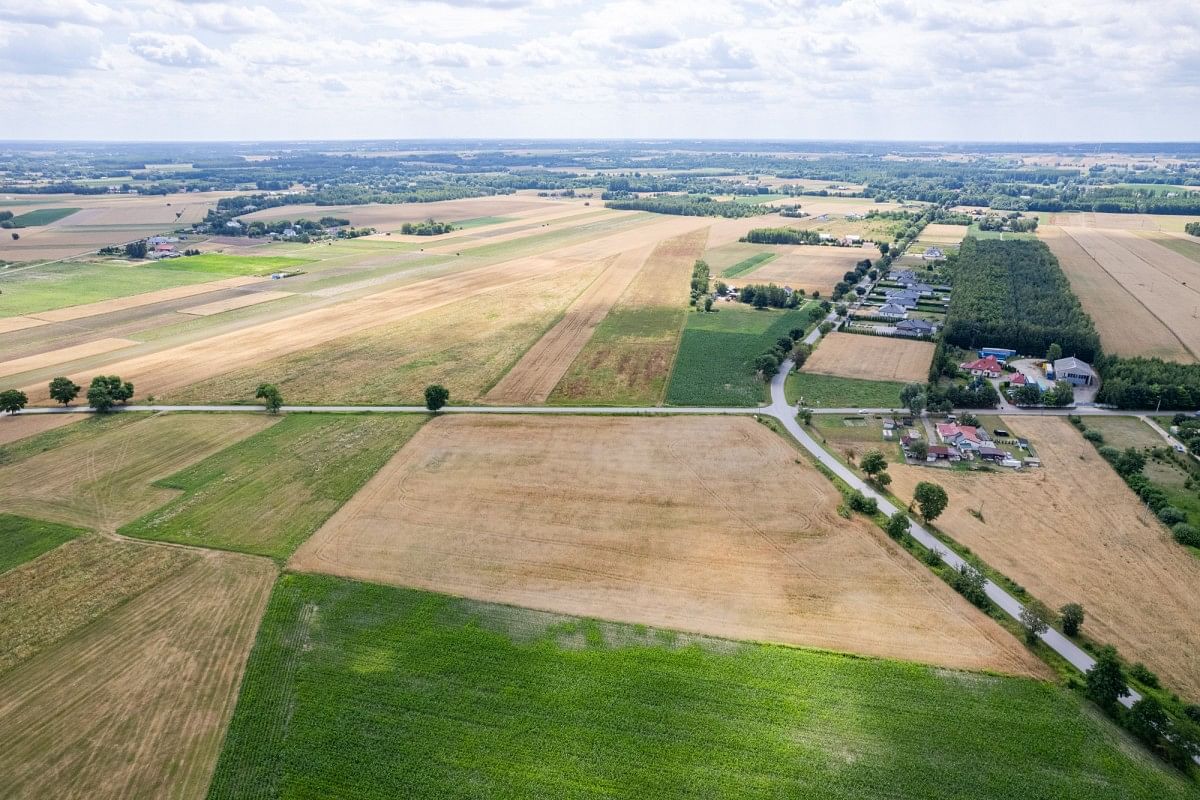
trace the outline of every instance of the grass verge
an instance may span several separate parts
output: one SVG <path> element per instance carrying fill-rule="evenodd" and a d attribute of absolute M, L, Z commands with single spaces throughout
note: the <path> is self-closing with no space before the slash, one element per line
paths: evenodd
<path fill-rule="evenodd" d="M 31 560 L 86 532 L 81 529 L 0 512 L 0 574 L 5 572 L 21 564 Z"/>

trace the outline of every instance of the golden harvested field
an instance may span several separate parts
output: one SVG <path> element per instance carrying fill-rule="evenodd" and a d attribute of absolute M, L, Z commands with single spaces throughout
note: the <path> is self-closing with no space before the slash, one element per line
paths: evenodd
<path fill-rule="evenodd" d="M 572 204 L 563 206 L 553 207 L 549 210 L 534 209 L 533 211 L 505 215 L 512 217 L 511 221 L 471 228 L 436 237 L 393 236 L 388 239 L 421 244 L 425 252 L 452 254 L 477 246 L 497 243 L 539 234 L 565 227 L 569 227 L 627 214 L 628 212 L 611 211 L 601 208 L 587 208 Z M 378 234 L 370 238 L 375 241 L 380 238 Z"/>
<path fill-rule="evenodd" d="M 522 283 L 501 292 L 484 292 L 390 323 L 330 340 L 310 348 L 253 363 L 166 394 L 163 401 L 175 403 L 206 403 L 252 398 L 257 385 L 266 379 L 276 384 L 288 402 L 368 404 L 389 403 L 422 403 L 424 386 L 437 382 L 449 388 L 453 403 L 473 402 L 483 396 L 539 339 L 571 303 L 597 276 L 604 262 L 593 262 Z"/>
<path fill-rule="evenodd" d="M 1200 562 L 1178 545 L 1087 441 L 1063 418 L 1025 416 L 1009 421 L 1037 442 L 1043 468 L 1020 474 L 938 472 L 937 480 L 950 495 L 950 505 L 936 525 L 1054 609 L 1068 602 L 1081 602 L 1087 613 L 1084 630 L 1099 641 L 1116 645 L 1126 659 L 1144 661 L 1170 688 L 1193 700 L 1200 698 L 1200 598 Z M 917 481 L 929 479 L 929 469 L 892 464 L 893 489 L 900 498 L 909 499 Z M 982 509 L 983 522 L 968 511 Z"/>
<path fill-rule="evenodd" d="M 47 320 L 43 320 L 22 316 L 0 318 L 0 334 L 8 333 L 48 324 Z"/>
<path fill-rule="evenodd" d="M 926 226 L 919 235 L 921 241 L 936 245 L 958 245 L 965 237 L 968 229 L 967 225 L 954 225 L 933 223 Z"/>
<path fill-rule="evenodd" d="M 823 338 L 805 363 L 803 371 L 857 379 L 926 382 L 935 347 L 934 343 L 839 332 L 833 332 Z"/>
<path fill-rule="evenodd" d="M 82 344 L 0 362 L 0 377 L 18 374 L 58 364 L 63 364 L 96 355 L 118 350 L 138 344 L 135 340 L 116 338 L 101 338 Z"/>
<path fill-rule="evenodd" d="M 875 257 L 878 251 L 872 248 L 841 247 L 814 245 L 789 245 L 764 248 L 772 252 L 779 252 L 780 256 L 759 268 L 736 279 L 746 283 L 774 283 L 804 290 L 809 293 L 819 291 L 824 295 L 828 295 L 846 272 L 852 270 L 858 261 Z"/>
<path fill-rule="evenodd" d="M 71 414 L 21 414 L 0 416 L 0 446 L 45 431 L 60 427 L 69 423 L 82 420 L 82 416 Z"/>
<path fill-rule="evenodd" d="M 1177 215 L 1130 214 L 1120 213 L 1089 212 L 1050 212 L 1042 215 L 1044 224 L 1075 228 L 1094 228 L 1110 230 L 1133 230 L 1182 232 L 1189 217 Z"/>
<path fill-rule="evenodd" d="M 1051 248 L 1060 262 L 1082 304 L 1095 321 L 1106 351 L 1127 356 L 1156 356 L 1180 362 L 1194 362 L 1200 354 L 1200 326 L 1193 315 L 1200 304 L 1200 263 L 1128 230 L 1104 230 L 1042 226 L 1038 234 Z"/>
<path fill-rule="evenodd" d="M 550 401 L 560 403 L 634 404 L 653 405 L 661 402 L 686 317 L 691 271 L 705 249 L 709 228 L 705 226 L 659 243 L 621 297 L 610 309 L 551 394 Z"/>
<path fill-rule="evenodd" d="M 263 291 L 261 292 L 251 292 L 223 300 L 191 307 L 179 309 L 179 313 L 198 316 L 207 316 L 241 308 L 252 306 L 291 296 L 293 292 L 279 291 Z"/>
<path fill-rule="evenodd" d="M 153 487 L 151 482 L 168 476 L 272 424 L 274 420 L 258 414 L 175 414 L 164 415 L 132 414 L 101 420 L 90 420 L 70 430 L 70 434 L 53 449 L 25 454 L 0 466 L 0 506 L 9 513 L 102 530 L 110 530 L 160 506 L 176 494 L 172 490 Z"/>
<path fill-rule="evenodd" d="M 200 554 L 182 549 L 112 541 L 93 535 L 69 543 L 0 578 L 0 605 L 9 600 L 27 630 L 54 630 L 62 636 L 0 677 L 0 765 L 7 798 L 45 798 L 50 785 L 56 798 L 204 798 L 243 671 L 276 572 L 269 560 L 225 553 Z M 81 607 L 93 612 L 85 624 L 59 627 L 64 613 Z"/>
<path fill-rule="evenodd" d="M 162 395 L 236 369 L 245 368 L 327 342 L 346 335 L 393 323 L 483 292 L 508 291 L 525 281 L 546 277 L 647 244 L 708 224 L 707 220 L 694 218 L 667 218 L 530 255 L 504 260 L 475 262 L 408 283 L 278 319 L 255 322 L 205 338 L 102 363 L 99 368 L 133 382 L 140 398 L 149 394 Z M 46 400 L 46 386 L 40 381 L 21 387 L 35 404 Z M 85 383 L 95 371 L 67 373 L 76 383 Z M 685 274 L 682 290 L 687 292 L 687 279 Z"/>
<path fill-rule="evenodd" d="M 602 272 L 568 309 L 559 322 L 530 348 L 516 365 L 487 393 L 485 400 L 492 403 L 521 405 L 545 402 L 600 323 L 646 261 L 653 248 L 646 246 L 619 255 L 605 264 Z"/>
<path fill-rule="evenodd" d="M 666 627 L 723 637 L 808 645 L 963 667 L 1043 676 L 1044 668 L 1010 635 L 955 594 L 871 524 L 837 516 L 840 493 L 778 436 L 750 419 L 715 417 L 614 418 L 494 417 L 442 416 L 429 423 L 294 555 L 289 567 L 420 588 L 569 614 Z M 720 459 L 697 457 L 700 451 L 721 453 Z"/>

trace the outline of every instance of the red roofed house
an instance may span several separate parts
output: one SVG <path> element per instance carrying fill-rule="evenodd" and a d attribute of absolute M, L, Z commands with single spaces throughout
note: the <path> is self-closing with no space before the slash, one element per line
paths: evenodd
<path fill-rule="evenodd" d="M 958 452 L 954 447 L 945 445 L 933 445 L 928 448 L 928 452 L 926 460 L 929 462 L 934 462 L 940 459 L 944 459 L 952 461 L 956 461 L 960 460 L 960 456 Z"/>
<path fill-rule="evenodd" d="M 999 378 L 1003 371 L 1001 364 L 995 357 L 990 355 L 973 361 L 960 364 L 961 368 L 969 372 L 974 376 L 981 376 L 991 378 Z"/>
<path fill-rule="evenodd" d="M 1013 373 L 1009 380 L 1010 387 L 1016 387 L 1025 386 L 1027 382 L 1026 376 L 1022 373 Z"/>
<path fill-rule="evenodd" d="M 951 445 L 964 450 L 978 450 L 990 441 L 986 434 L 978 428 L 971 426 L 962 426 L 952 423 L 941 423 L 936 426 L 938 436 L 944 444 Z"/>

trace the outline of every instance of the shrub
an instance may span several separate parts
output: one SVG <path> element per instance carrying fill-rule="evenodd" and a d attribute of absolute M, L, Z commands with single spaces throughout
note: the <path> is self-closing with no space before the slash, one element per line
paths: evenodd
<path fill-rule="evenodd" d="M 990 602 L 986 594 L 985 587 L 986 580 L 981 570 L 969 564 L 963 564 L 961 568 L 955 571 L 951 581 L 953 588 L 961 594 L 973 604 L 981 608 L 987 608 Z"/>
<path fill-rule="evenodd" d="M 1074 636 L 1078 634 L 1079 630 L 1083 623 L 1085 615 L 1083 607 L 1077 603 L 1070 603 L 1063 606 L 1060 610 L 1060 619 L 1063 631 L 1068 636 Z"/>
<path fill-rule="evenodd" d="M 871 516 L 878 512 L 878 504 L 875 498 L 865 496 L 861 491 L 855 490 L 849 495 L 848 503 L 850 508 L 855 511 Z"/>
<path fill-rule="evenodd" d="M 1188 518 L 1186 512 L 1174 506 L 1167 505 L 1160 508 L 1157 512 L 1157 516 L 1160 521 L 1166 525 L 1171 526 L 1186 522 Z"/>
<path fill-rule="evenodd" d="M 1194 547 L 1200 547 L 1200 529 L 1186 522 L 1181 522 L 1172 526 L 1172 534 L 1176 541 L 1182 544 Z"/>
<path fill-rule="evenodd" d="M 1096 444 L 1103 444 L 1104 440 L 1103 434 L 1099 431 L 1095 430 L 1085 430 L 1082 435 L 1087 440 Z"/>
<path fill-rule="evenodd" d="M 1153 688 L 1160 688 L 1160 683 L 1157 675 L 1148 668 L 1142 662 L 1137 662 L 1130 667 L 1128 671 L 1129 676 L 1146 686 Z"/>

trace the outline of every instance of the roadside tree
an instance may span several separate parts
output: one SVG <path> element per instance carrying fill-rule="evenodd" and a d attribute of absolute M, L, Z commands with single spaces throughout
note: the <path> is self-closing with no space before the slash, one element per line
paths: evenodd
<path fill-rule="evenodd" d="M 449 399 L 449 390 L 443 386 L 438 384 L 427 386 L 424 392 L 426 406 L 429 411 L 436 412 L 445 406 Z"/>
<path fill-rule="evenodd" d="M 274 414 L 278 412 L 283 403 L 282 396 L 276 386 L 264 383 L 259 385 L 256 391 L 255 398 L 263 400 L 265 408 L 269 413 Z"/>
<path fill-rule="evenodd" d="M 949 498 L 944 488 L 937 484 L 931 482 L 921 481 L 916 486 L 914 492 L 914 501 L 920 509 L 921 517 L 927 522 L 931 522 L 939 516 L 947 507 Z"/>
<path fill-rule="evenodd" d="M 82 388 L 66 377 L 56 377 L 49 382 L 49 396 L 54 400 L 61 403 L 65 406 L 70 404 L 78 395 Z"/>
<path fill-rule="evenodd" d="M 0 413 L 7 412 L 11 414 L 15 414 L 23 408 L 28 401 L 26 394 L 20 390 L 12 389 L 0 391 Z"/>

